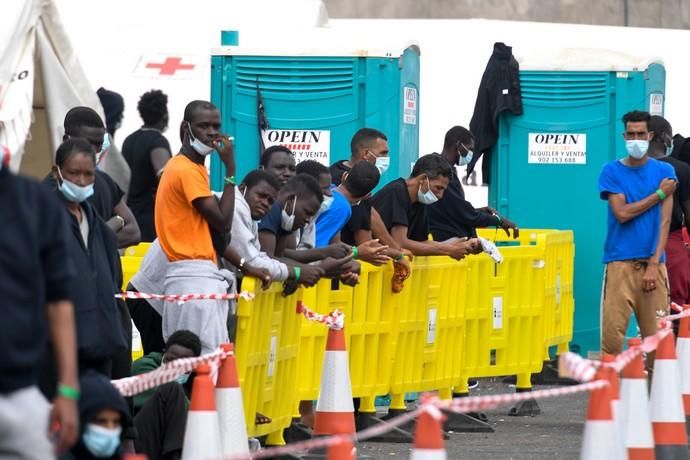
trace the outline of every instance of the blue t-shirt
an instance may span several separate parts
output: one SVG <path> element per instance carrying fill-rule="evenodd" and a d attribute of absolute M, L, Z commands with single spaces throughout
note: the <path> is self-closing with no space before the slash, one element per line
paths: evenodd
<path fill-rule="evenodd" d="M 634 259 L 647 259 L 655 253 L 659 235 L 659 228 L 661 216 L 661 204 L 659 203 L 633 219 L 625 223 L 620 223 L 608 206 L 608 228 L 604 251 L 604 263 Z M 667 178 L 677 179 L 673 167 L 669 164 L 649 158 L 647 162 L 641 166 L 635 167 L 625 165 L 619 160 L 608 163 L 603 168 L 599 178 L 599 189 L 601 199 L 608 200 L 608 194 L 624 194 L 627 203 L 638 202 L 656 191 L 661 181 Z M 665 254 L 662 254 L 661 262 L 665 262 Z"/>
<path fill-rule="evenodd" d="M 318 218 L 316 222 L 316 247 L 320 248 L 328 246 L 335 235 L 343 228 L 350 218 L 352 214 L 352 208 L 348 200 L 341 194 L 333 189 L 333 201 L 329 209 L 322 213 Z"/>
<path fill-rule="evenodd" d="M 259 223 L 258 228 L 259 231 L 267 231 L 273 234 L 277 237 L 282 237 L 291 233 L 293 233 L 284 231 L 281 226 L 282 206 L 277 200 L 272 206 L 268 213 L 263 217 Z"/>

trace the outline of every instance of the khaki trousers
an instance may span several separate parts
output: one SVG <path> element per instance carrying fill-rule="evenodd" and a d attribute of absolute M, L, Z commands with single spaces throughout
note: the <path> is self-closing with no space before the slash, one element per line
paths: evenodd
<path fill-rule="evenodd" d="M 631 260 L 612 262 L 608 263 L 605 268 L 602 298 L 602 351 L 611 354 L 618 354 L 623 350 L 625 335 L 632 311 L 634 312 L 643 338 L 655 334 L 657 330 L 657 322 L 660 317 L 668 315 L 669 309 L 669 294 L 668 279 L 665 264 L 660 264 L 658 270 L 655 289 L 648 292 L 643 291 L 643 278 L 647 265 L 645 260 Z M 653 356 L 648 356 L 648 366 L 653 362 Z"/>

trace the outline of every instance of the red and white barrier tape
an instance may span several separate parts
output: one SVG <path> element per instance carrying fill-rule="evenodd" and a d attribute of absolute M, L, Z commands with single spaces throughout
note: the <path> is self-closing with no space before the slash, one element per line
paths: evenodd
<path fill-rule="evenodd" d="M 238 299 L 253 300 L 254 294 L 244 291 L 237 294 L 219 293 L 221 294 L 192 294 L 170 295 L 153 294 L 130 291 L 115 294 L 115 298 L 130 299 L 151 299 L 182 303 L 194 300 L 233 300 Z"/>
<path fill-rule="evenodd" d="M 321 323 L 327 326 L 331 329 L 338 330 L 342 330 L 344 327 L 344 313 L 337 309 L 326 315 L 315 312 L 301 302 L 301 301 L 297 303 L 297 313 L 302 315 L 310 321 Z"/>
<path fill-rule="evenodd" d="M 164 384 L 176 380 L 179 376 L 191 372 L 199 364 L 204 363 L 208 363 L 214 366 L 218 366 L 220 361 L 231 354 L 219 349 L 211 353 L 201 356 L 193 358 L 184 358 L 171 361 L 150 372 L 134 376 L 112 381 L 111 382 L 123 396 L 127 397 L 135 395 Z"/>
<path fill-rule="evenodd" d="M 265 449 L 255 453 L 249 457 L 241 455 L 224 456 L 221 460 L 243 460 L 276 457 L 288 454 L 292 454 L 314 449 L 320 449 L 341 443 L 345 440 L 354 441 L 363 441 L 381 435 L 418 417 L 423 411 L 427 411 L 435 417 L 439 415 L 438 408 L 456 413 L 463 413 L 494 408 L 499 406 L 532 399 L 542 399 L 573 394 L 602 388 L 608 385 L 608 381 L 598 380 L 592 382 L 566 387 L 542 390 L 531 392 L 458 398 L 451 400 L 442 401 L 434 397 L 423 398 L 424 404 L 412 411 L 388 420 L 383 423 L 351 435 L 341 435 L 318 438 L 281 447 Z"/>

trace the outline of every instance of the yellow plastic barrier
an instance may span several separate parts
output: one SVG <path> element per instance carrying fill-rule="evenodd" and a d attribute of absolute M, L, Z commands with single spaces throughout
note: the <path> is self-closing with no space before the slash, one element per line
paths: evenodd
<path fill-rule="evenodd" d="M 438 390 L 440 398 L 447 399 L 451 397 L 451 390 L 461 373 L 463 356 L 462 352 L 465 334 L 465 292 L 467 288 L 468 266 L 464 261 L 459 262 L 447 257 L 418 257 L 414 259 L 412 275 L 406 282 L 402 293 L 388 296 L 396 315 L 395 354 L 391 384 L 391 410 L 405 410 L 404 395 L 409 392 Z"/>
<path fill-rule="evenodd" d="M 152 243 L 148 242 L 142 242 L 135 246 L 131 246 L 125 249 L 124 256 L 137 257 L 141 257 L 143 258 L 150 247 Z"/>
<path fill-rule="evenodd" d="M 123 275 L 123 283 L 121 287 L 122 290 L 126 290 L 128 285 L 130 281 L 138 271 L 140 267 L 144 257 L 136 256 L 123 256 L 120 258 L 121 262 Z"/>
<path fill-rule="evenodd" d="M 574 307 L 573 285 L 574 263 L 574 236 L 572 231 L 520 229 L 520 238 L 516 241 L 522 246 L 534 245 L 543 252 L 542 263 L 538 264 L 544 272 L 544 282 L 533 287 L 539 294 L 539 299 L 544 301 L 544 332 L 545 360 L 550 359 L 548 349 L 556 346 L 558 354 L 568 351 L 568 344 L 572 340 Z M 480 236 L 503 244 L 515 244 L 516 240 L 509 237 L 502 231 L 484 229 L 478 232 Z"/>
<path fill-rule="evenodd" d="M 282 283 L 273 283 L 267 291 L 262 291 L 259 284 L 254 278 L 245 277 L 242 284 L 242 290 L 255 294 L 255 298 L 249 301 L 242 299 L 238 300 L 237 319 L 236 355 L 243 397 L 248 434 L 253 437 L 268 435 L 266 443 L 272 445 L 284 445 L 283 429 L 288 427 L 291 423 L 294 404 L 300 329 L 300 318 L 296 311 L 296 305 L 302 294 L 301 289 L 291 296 L 282 297 Z M 257 412 L 271 419 L 271 423 L 256 425 L 255 419 Z"/>
<path fill-rule="evenodd" d="M 483 377 L 507 375 L 517 375 L 517 389 L 531 389 L 530 375 L 541 371 L 543 363 L 544 317 L 543 299 L 538 298 L 543 290 L 538 287 L 544 283 L 544 271 L 538 267 L 542 264 L 543 252 L 535 246 L 501 247 L 504 263 L 496 264 L 485 253 L 465 259 L 469 269 L 468 282 L 460 288 L 466 291 L 466 304 L 465 317 L 466 329 L 464 355 L 461 377 L 456 386 L 456 393 L 467 393 L 467 379 L 471 377 Z"/>
<path fill-rule="evenodd" d="M 360 412 L 375 413 L 375 396 L 388 393 L 393 359 L 393 333 L 397 317 L 392 302 L 386 300 L 389 296 L 392 274 L 392 266 L 376 267 L 363 262 L 360 275 L 360 283 L 354 288 L 341 284 L 337 290 L 331 290 L 331 280 L 327 279 L 321 280 L 315 287 L 303 290 L 303 303 L 313 310 L 323 314 L 339 309 L 345 314 L 345 330 L 350 366 L 350 372 L 353 396 L 361 398 Z M 327 328 L 323 325 L 302 319 L 297 384 L 297 402 L 314 400 L 318 398 L 327 333 Z"/>

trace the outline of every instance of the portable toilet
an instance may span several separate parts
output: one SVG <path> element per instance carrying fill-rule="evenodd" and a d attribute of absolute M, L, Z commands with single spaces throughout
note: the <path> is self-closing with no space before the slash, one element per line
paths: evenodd
<path fill-rule="evenodd" d="M 246 49 L 235 45 L 233 34 L 224 33 L 223 47 L 212 51 L 211 99 L 220 109 L 222 116 L 222 130 L 235 139 L 238 181 L 258 166 L 262 141 L 264 148 L 278 144 L 285 145 L 293 151 L 298 162 L 309 159 L 317 160 L 327 166 L 339 160 L 350 159 L 350 139 L 359 128 L 367 127 L 380 130 L 387 136 L 390 149 L 390 167 L 381 180 L 381 184 L 409 175 L 419 153 L 419 46 L 411 45 L 398 52 L 365 50 L 326 52 L 289 52 L 284 54 L 271 50 Z M 221 190 L 225 169 L 215 154 L 211 161 L 211 183 L 214 190 Z M 258 109 L 261 100 L 264 113 Z"/>
<path fill-rule="evenodd" d="M 523 115 L 502 114 L 499 118 L 499 138 L 491 153 L 491 182 L 489 188 L 489 204 L 525 228 L 574 229 L 575 245 L 575 261 L 574 284 L 575 314 L 574 333 L 571 349 L 583 354 L 600 349 L 600 306 L 603 271 L 603 251 L 607 225 L 607 203 L 599 198 L 598 177 L 605 163 L 626 156 L 622 116 L 630 110 L 647 110 L 653 115 L 664 115 L 665 70 L 663 64 L 652 59 L 640 59 L 603 50 L 566 50 L 554 56 L 541 56 L 539 61 L 519 57 Z M 635 324 L 630 325 L 629 334 L 634 334 Z"/>

